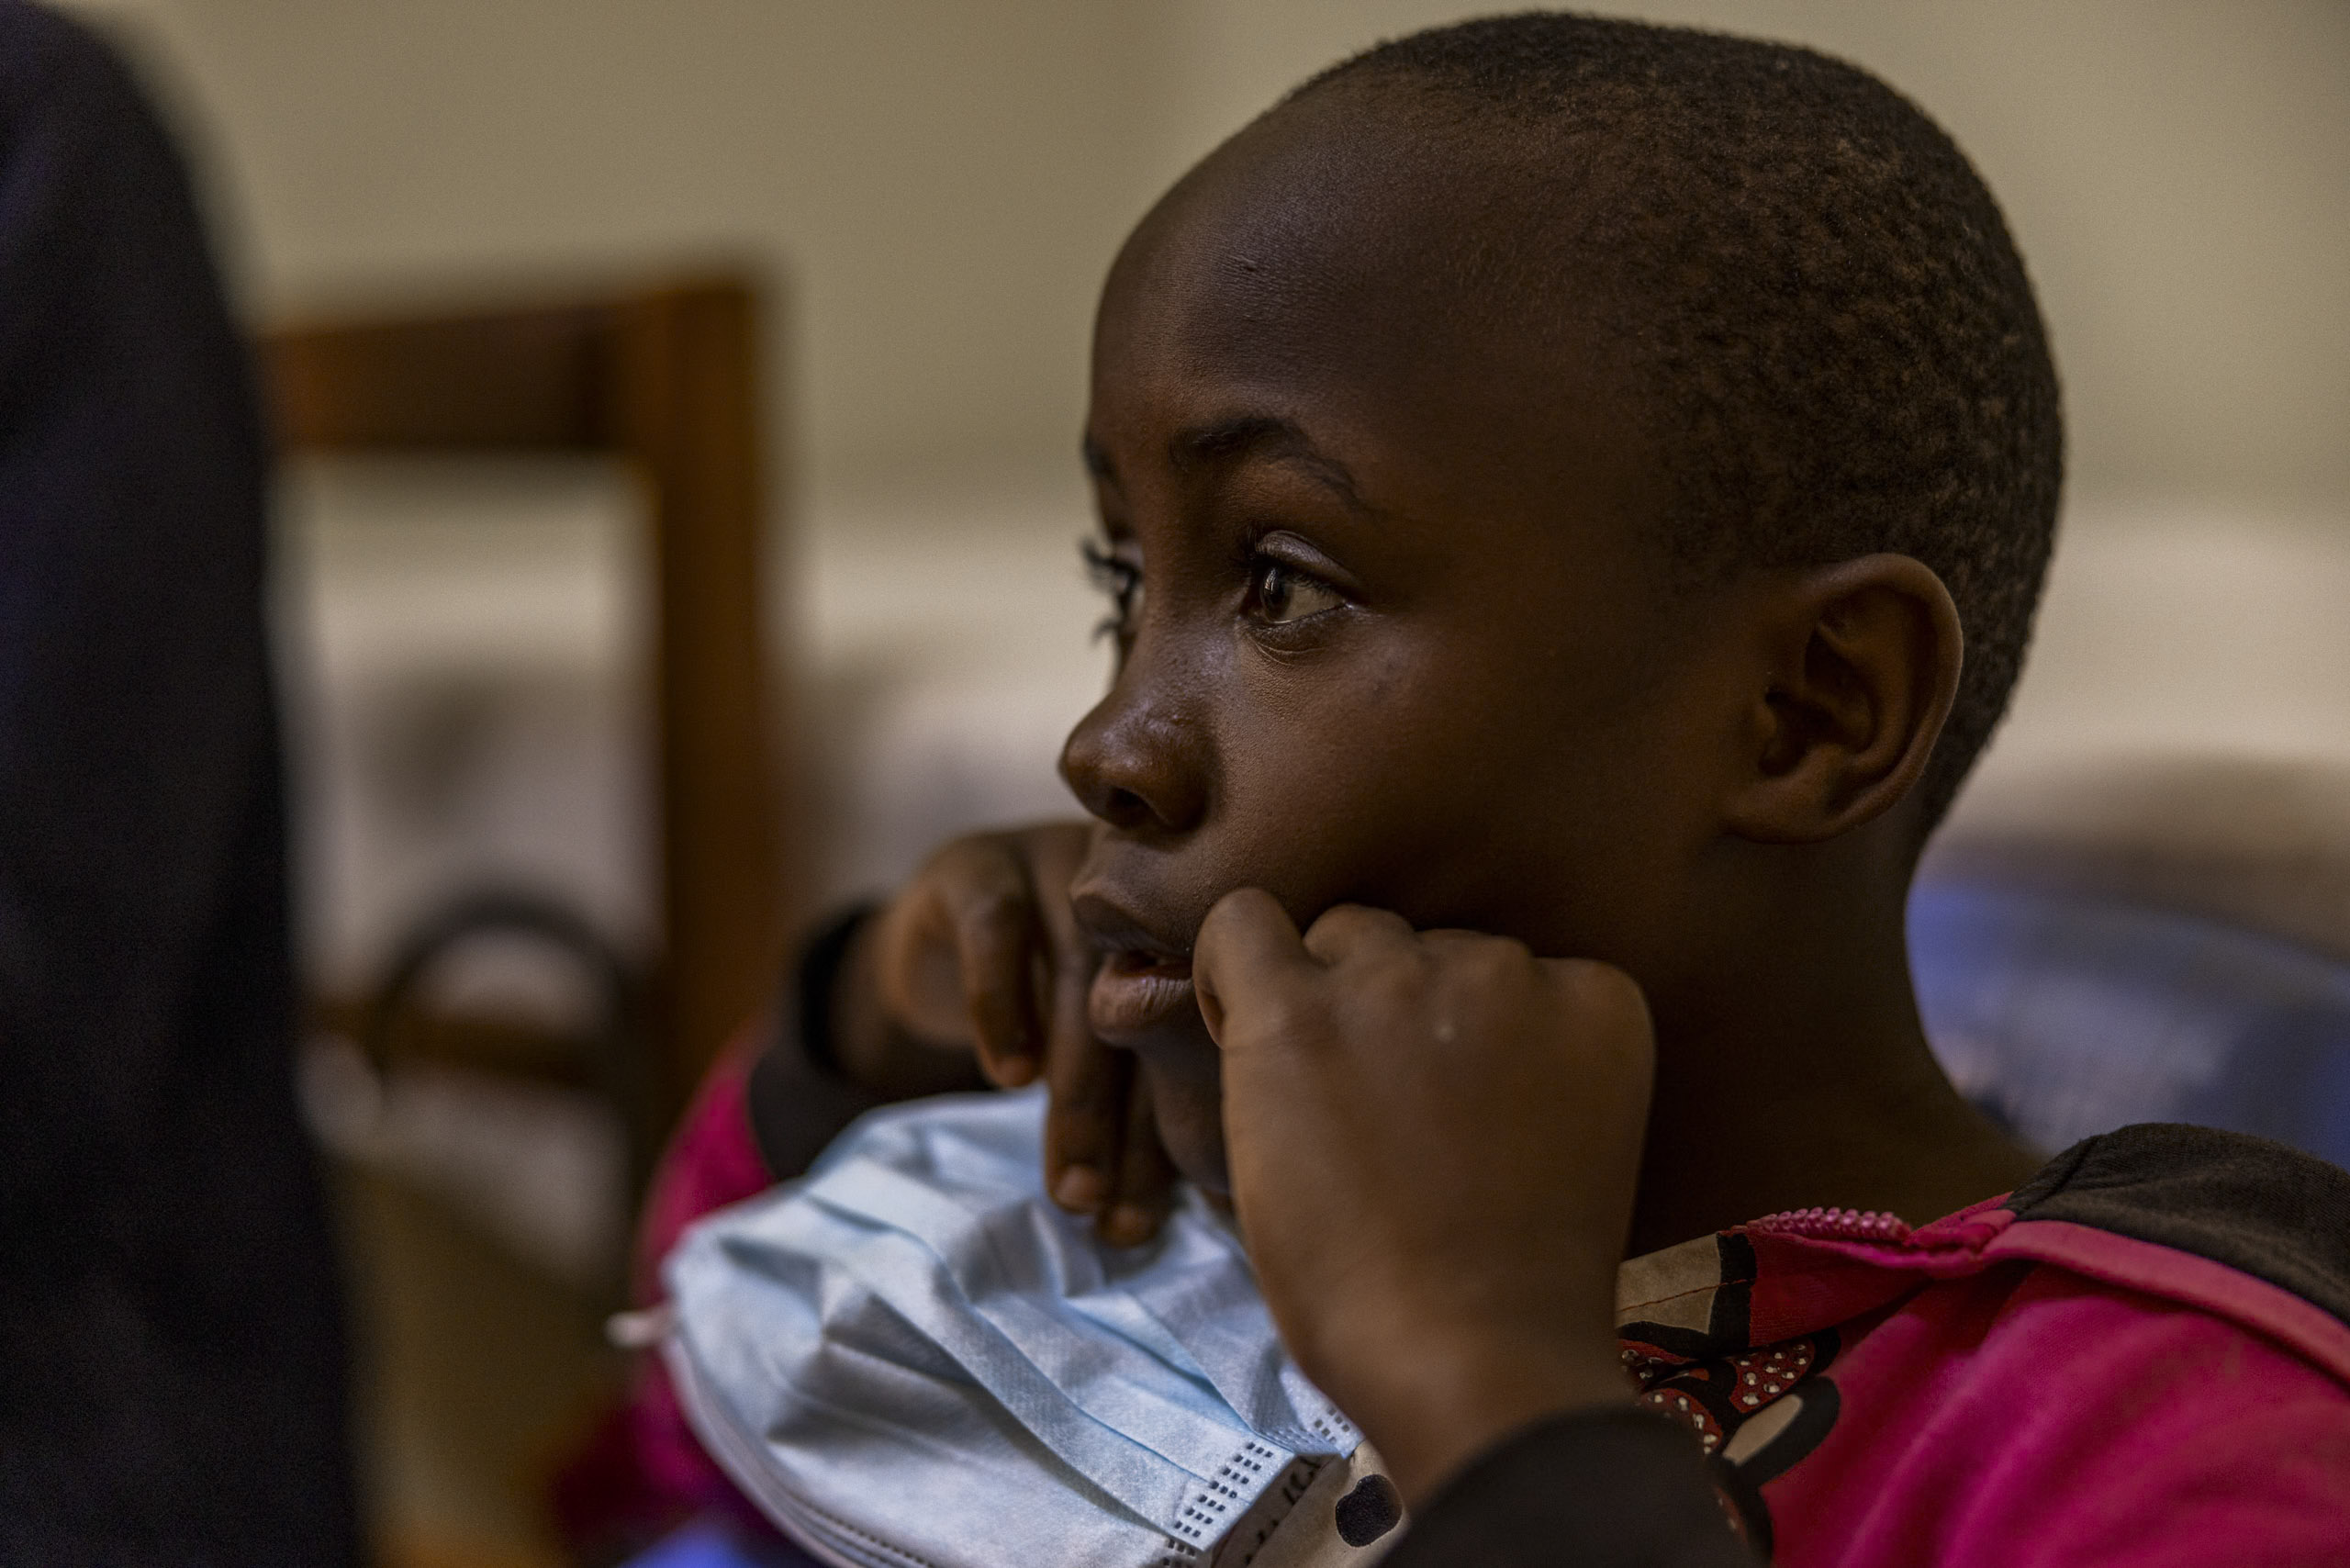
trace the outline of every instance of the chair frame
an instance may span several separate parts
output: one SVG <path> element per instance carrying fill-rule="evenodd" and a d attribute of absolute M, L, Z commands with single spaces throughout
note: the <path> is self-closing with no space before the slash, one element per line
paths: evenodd
<path fill-rule="evenodd" d="M 663 1123 L 672 1117 L 722 1047 L 770 991 L 776 971 L 785 877 L 781 804 L 772 756 L 770 671 L 763 632 L 764 529 L 758 362 L 760 312 L 755 288 L 742 277 L 706 275 L 549 305 L 312 320 L 264 333 L 259 355 L 282 449 L 295 453 L 450 454 L 604 454 L 622 461 L 643 483 L 655 581 L 652 650 L 658 836 L 660 945 L 646 997 Z"/>

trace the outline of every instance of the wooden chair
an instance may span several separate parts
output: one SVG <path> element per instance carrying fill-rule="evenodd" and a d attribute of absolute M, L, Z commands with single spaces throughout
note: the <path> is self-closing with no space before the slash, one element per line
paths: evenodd
<path fill-rule="evenodd" d="M 638 1077 L 653 1103 L 632 1108 L 638 1126 L 665 1127 L 726 1037 L 756 1006 L 775 979 L 781 901 L 779 808 L 769 751 L 768 668 L 761 630 L 762 508 L 756 306 L 752 287 L 738 278 L 694 278 L 609 296 L 518 308 L 306 322 L 267 333 L 261 345 L 262 370 L 285 451 L 320 454 L 610 454 L 642 479 L 655 580 L 652 655 L 660 864 L 659 951 L 643 1000 L 641 1033 L 654 1058 Z M 497 1028 L 454 1023 L 438 1054 L 498 1054 Z M 328 1004 L 349 1024 L 352 1002 Z"/>

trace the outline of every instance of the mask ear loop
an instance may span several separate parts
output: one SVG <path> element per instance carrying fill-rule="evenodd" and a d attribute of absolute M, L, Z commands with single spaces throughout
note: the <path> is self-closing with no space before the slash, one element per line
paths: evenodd
<path fill-rule="evenodd" d="M 655 1349 L 670 1338 L 676 1329 L 677 1314 L 673 1305 L 665 1301 L 646 1308 L 615 1313 L 607 1317 L 604 1327 L 607 1341 L 615 1349 L 625 1351 L 641 1351 Z"/>

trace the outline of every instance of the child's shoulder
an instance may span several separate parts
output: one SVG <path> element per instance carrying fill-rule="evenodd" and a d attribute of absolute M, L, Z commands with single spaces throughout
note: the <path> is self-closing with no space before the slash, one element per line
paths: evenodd
<path fill-rule="evenodd" d="M 1754 1349 L 1722 1378 L 1731 1405 L 1763 1394 L 1748 1431 L 1725 1431 L 1724 1460 L 1754 1535 L 1776 1528 L 1789 1561 L 1826 1552 L 1841 1562 L 2350 1561 L 2350 1173 L 2266 1140 L 2181 1126 L 2130 1126 L 2069 1148 L 2022 1188 L 1916 1231 L 1865 1215 L 1784 1215 L 1722 1238 L 1724 1254 L 1747 1254 L 1744 1307 Z M 1798 1408 L 1766 1423 L 1775 1380 Z"/>
<path fill-rule="evenodd" d="M 2293 1344 L 2350 1383 L 2350 1173 L 2284 1145 L 2245 1135 L 2182 1125 L 2151 1124 L 2087 1139 L 2068 1149 L 2002 1206 L 2015 1217 L 2002 1246 L 2216 1312 Z"/>

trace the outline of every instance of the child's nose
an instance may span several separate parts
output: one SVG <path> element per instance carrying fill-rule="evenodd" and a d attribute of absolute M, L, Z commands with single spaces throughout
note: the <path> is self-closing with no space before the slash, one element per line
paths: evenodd
<path fill-rule="evenodd" d="M 1112 826 L 1125 831 L 1181 833 L 1196 825 L 1206 811 L 1207 791 L 1201 740 L 1181 719 L 1127 700 L 1115 689 L 1072 730 L 1060 759 L 1061 775 L 1088 811 Z"/>

